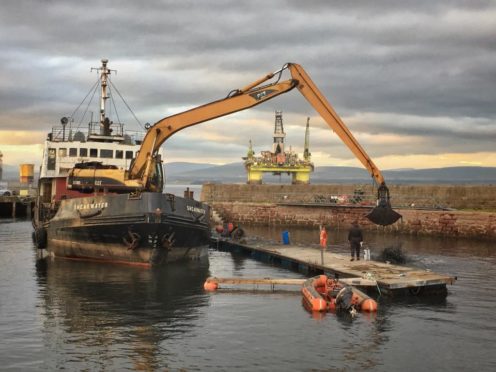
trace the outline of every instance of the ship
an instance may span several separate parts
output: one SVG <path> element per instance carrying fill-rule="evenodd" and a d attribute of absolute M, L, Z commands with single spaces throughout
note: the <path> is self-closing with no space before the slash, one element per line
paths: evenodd
<path fill-rule="evenodd" d="M 51 256 L 77 260 L 84 260 L 145 266 L 158 266 L 176 261 L 203 258 L 207 256 L 210 237 L 210 212 L 208 206 L 194 199 L 189 191 L 182 197 L 164 192 L 164 174 L 160 150 L 156 151 L 152 160 L 148 153 L 145 167 L 140 167 L 140 177 L 127 181 L 129 170 L 146 150 L 144 146 L 150 126 L 146 124 L 143 132 L 127 131 L 119 120 L 113 121 L 108 113 L 116 89 L 110 78 L 112 71 L 108 66 L 108 60 L 102 58 L 101 66 L 97 68 L 98 80 L 93 91 L 100 90 L 98 121 L 90 119 L 86 129 L 74 120 L 74 115 L 61 118 L 60 125 L 52 127 L 44 142 L 43 153 L 38 182 L 38 192 L 32 218 L 34 244 L 41 249 L 46 249 Z"/>

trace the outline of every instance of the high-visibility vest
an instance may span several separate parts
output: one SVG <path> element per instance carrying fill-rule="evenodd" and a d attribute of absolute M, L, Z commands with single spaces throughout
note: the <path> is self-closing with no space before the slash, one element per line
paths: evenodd
<path fill-rule="evenodd" d="M 325 248 L 327 245 L 327 233 L 325 229 L 322 229 L 320 233 L 320 243 L 321 247 Z"/>

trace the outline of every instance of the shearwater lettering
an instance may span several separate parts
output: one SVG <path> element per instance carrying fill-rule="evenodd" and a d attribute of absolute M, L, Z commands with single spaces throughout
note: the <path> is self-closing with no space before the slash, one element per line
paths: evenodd
<path fill-rule="evenodd" d="M 108 207 L 108 202 L 102 202 L 98 203 L 84 204 L 79 204 L 75 205 L 75 209 L 77 210 L 96 209 L 104 208 Z"/>
<path fill-rule="evenodd" d="M 204 214 L 205 214 L 205 210 L 202 208 L 195 207 L 193 206 L 189 206 L 188 204 L 187 209 L 188 211 L 193 212 Z"/>

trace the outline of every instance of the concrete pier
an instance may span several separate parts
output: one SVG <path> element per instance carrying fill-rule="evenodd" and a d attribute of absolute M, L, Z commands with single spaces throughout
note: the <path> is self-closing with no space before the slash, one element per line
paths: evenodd
<path fill-rule="evenodd" d="M 271 244 L 258 241 L 251 243 L 241 243 L 230 240 L 220 239 L 215 239 L 214 243 L 219 249 L 249 254 L 253 258 L 300 272 L 310 276 L 321 274 L 332 276 L 337 275 L 343 278 L 362 278 L 373 282 L 376 286 L 364 285 L 368 288 L 387 295 L 415 295 L 426 294 L 447 295 L 446 285 L 455 283 L 456 277 L 448 275 L 434 273 L 428 270 L 390 264 L 374 261 L 351 261 L 348 255 L 334 253 L 323 251 L 319 248 Z"/>

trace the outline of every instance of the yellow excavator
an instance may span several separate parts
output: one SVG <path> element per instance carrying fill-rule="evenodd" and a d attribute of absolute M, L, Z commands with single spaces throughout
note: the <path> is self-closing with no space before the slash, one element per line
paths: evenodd
<path fill-rule="evenodd" d="M 297 88 L 331 128 L 348 147 L 370 173 L 378 186 L 378 194 L 377 205 L 366 217 L 374 223 L 385 226 L 395 222 L 402 216 L 391 208 L 389 191 L 385 183 L 383 175 L 302 67 L 294 63 L 287 63 L 281 69 L 267 75 L 242 88 L 231 91 L 227 97 L 162 119 L 149 128 L 144 138 L 138 153 L 132 162 L 128 171 L 121 170 L 110 166 L 82 166 L 73 168 L 69 173 L 67 181 L 67 188 L 74 190 L 87 191 L 99 189 L 114 192 L 138 192 L 143 191 L 162 192 L 163 178 L 161 172 L 161 160 L 158 152 L 161 145 L 173 134 L 185 128 L 258 105 L 290 90 Z M 292 78 L 281 81 L 282 72 L 288 69 Z"/>

